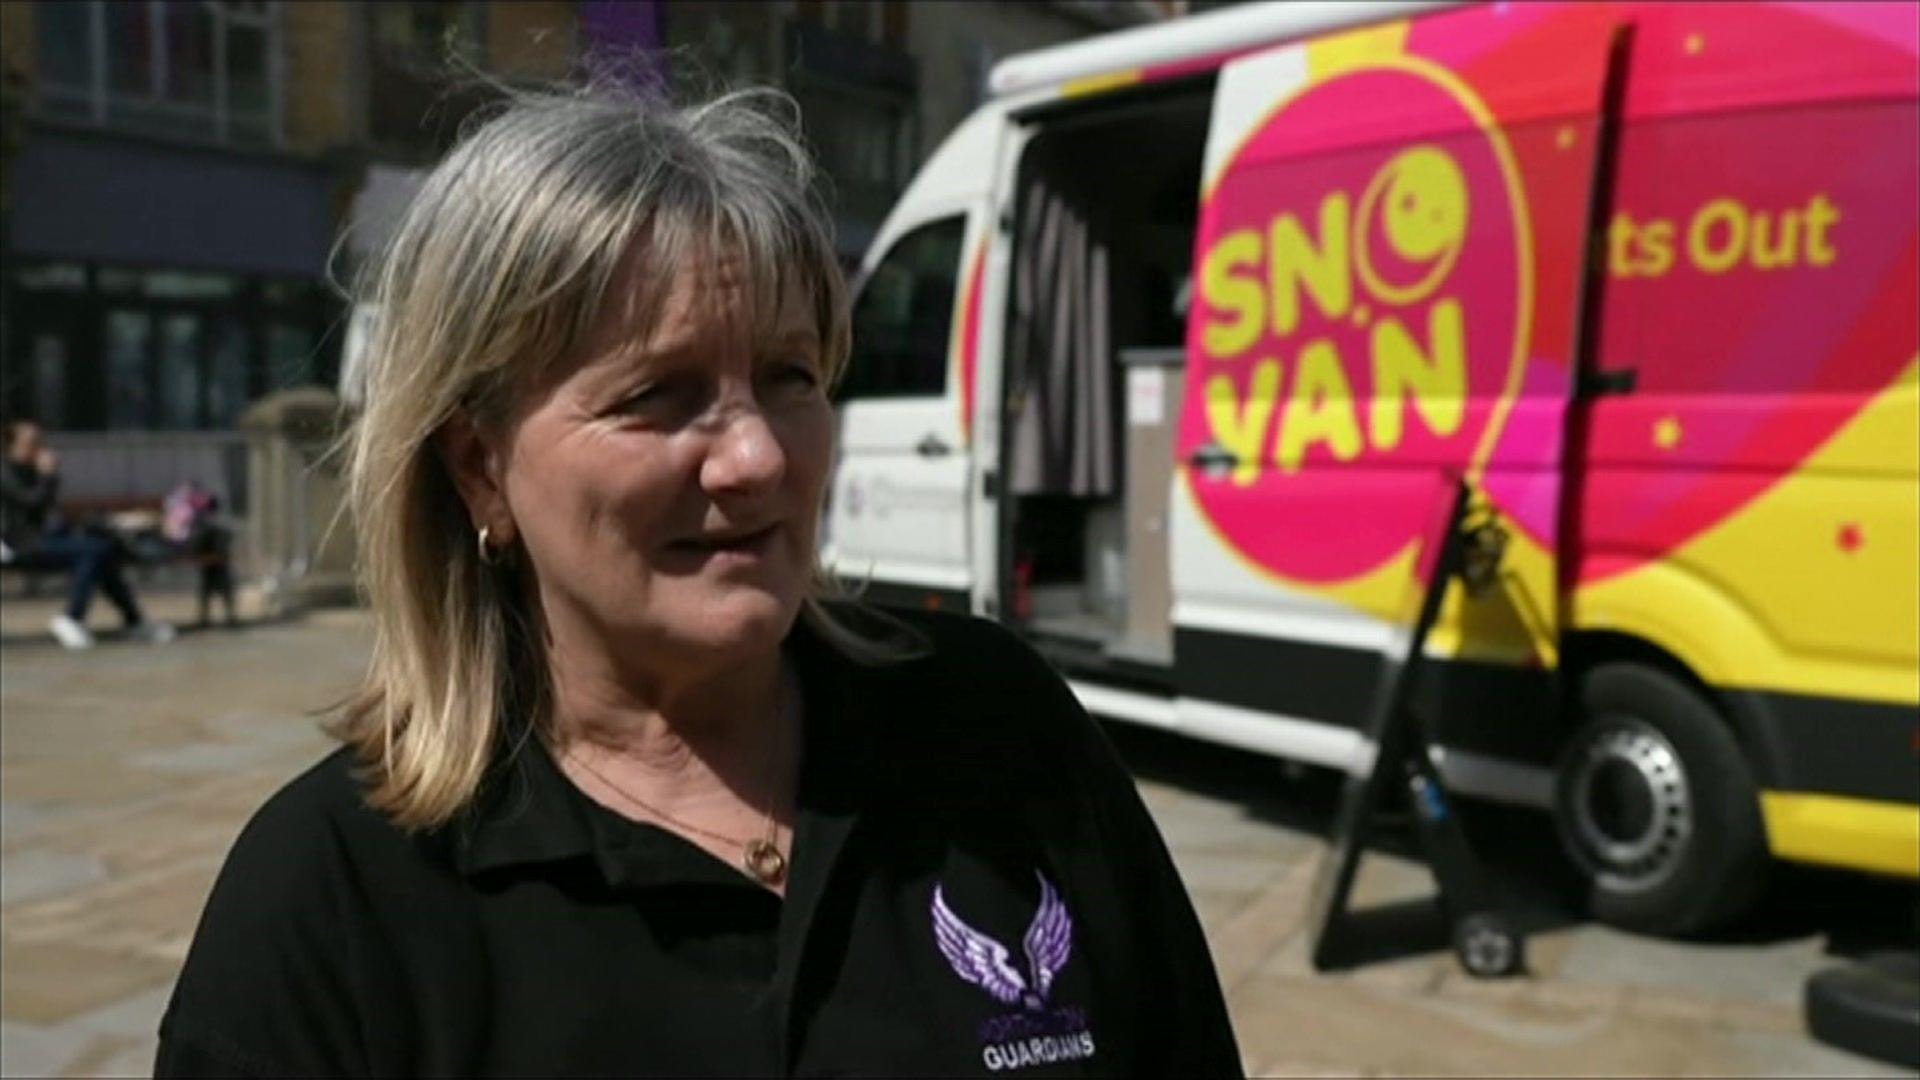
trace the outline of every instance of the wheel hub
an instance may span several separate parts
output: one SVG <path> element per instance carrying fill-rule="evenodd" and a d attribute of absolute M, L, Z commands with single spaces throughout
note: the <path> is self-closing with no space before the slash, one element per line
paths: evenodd
<path fill-rule="evenodd" d="M 1679 755 L 1663 735 L 1643 723 L 1627 722 L 1601 730 L 1581 751 L 1570 774 L 1568 816 L 1584 851 L 1596 862 L 1596 871 L 1615 889 L 1644 889 L 1656 885 L 1674 870 L 1691 835 L 1693 818 L 1689 789 Z"/>

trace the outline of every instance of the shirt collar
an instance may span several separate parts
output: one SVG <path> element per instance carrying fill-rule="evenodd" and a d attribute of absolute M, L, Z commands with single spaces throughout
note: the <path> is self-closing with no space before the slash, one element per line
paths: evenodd
<path fill-rule="evenodd" d="M 471 808 L 454 824 L 454 868 L 468 876 L 497 869 L 591 857 L 611 885 L 746 880 L 715 860 L 690 860 L 681 841 L 654 827 L 634 823 L 593 802 L 566 777 L 538 738 L 523 730 L 515 733 Z M 854 819 L 865 788 L 867 739 L 865 717 L 869 703 L 847 681 L 859 669 L 801 619 L 785 643 L 799 673 L 804 704 L 803 752 L 796 819 L 796 864 L 803 853 L 823 874 L 835 860 Z"/>
<path fill-rule="evenodd" d="M 524 728 L 513 735 L 512 745 L 501 754 L 472 806 L 455 824 L 453 853 L 456 869 L 465 876 L 522 864 L 554 862 L 592 854 L 594 840 L 579 793 L 562 774 L 539 739 Z"/>

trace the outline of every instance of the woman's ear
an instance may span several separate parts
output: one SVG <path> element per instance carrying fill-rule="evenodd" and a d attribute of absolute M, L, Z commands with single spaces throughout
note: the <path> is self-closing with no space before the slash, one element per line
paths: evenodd
<path fill-rule="evenodd" d="M 459 408 L 434 435 L 436 451 L 466 506 L 475 529 L 488 528 L 490 543 L 505 546 L 515 539 L 515 527 L 504 489 L 503 464 L 507 455 L 500 435 L 479 424 L 465 408 Z"/>

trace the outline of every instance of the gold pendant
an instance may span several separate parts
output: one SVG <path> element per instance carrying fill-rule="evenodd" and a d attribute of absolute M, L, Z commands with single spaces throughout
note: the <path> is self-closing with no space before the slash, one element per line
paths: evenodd
<path fill-rule="evenodd" d="M 773 842 L 763 838 L 750 841 L 746 844 L 743 862 L 746 870 L 761 883 L 772 885 L 779 882 L 783 876 L 786 868 L 786 859 Z"/>

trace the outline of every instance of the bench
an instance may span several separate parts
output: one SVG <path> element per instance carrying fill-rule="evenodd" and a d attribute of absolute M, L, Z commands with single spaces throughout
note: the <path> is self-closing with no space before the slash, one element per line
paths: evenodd
<path fill-rule="evenodd" d="M 183 548 L 164 539 L 160 533 L 165 508 L 161 497 L 122 497 L 63 500 L 57 505 L 62 519 L 81 527 L 98 528 L 117 537 L 130 557 L 126 565 L 135 569 L 174 565 L 195 567 L 198 571 L 199 621 L 204 625 L 208 620 L 211 599 L 217 595 L 222 599 L 229 622 L 236 616 L 231 561 L 231 528 L 216 523 L 206 542 L 195 548 Z M 0 550 L 0 571 L 22 576 L 25 596 L 37 596 L 40 577 L 61 572 L 21 561 L 19 552 Z"/>

